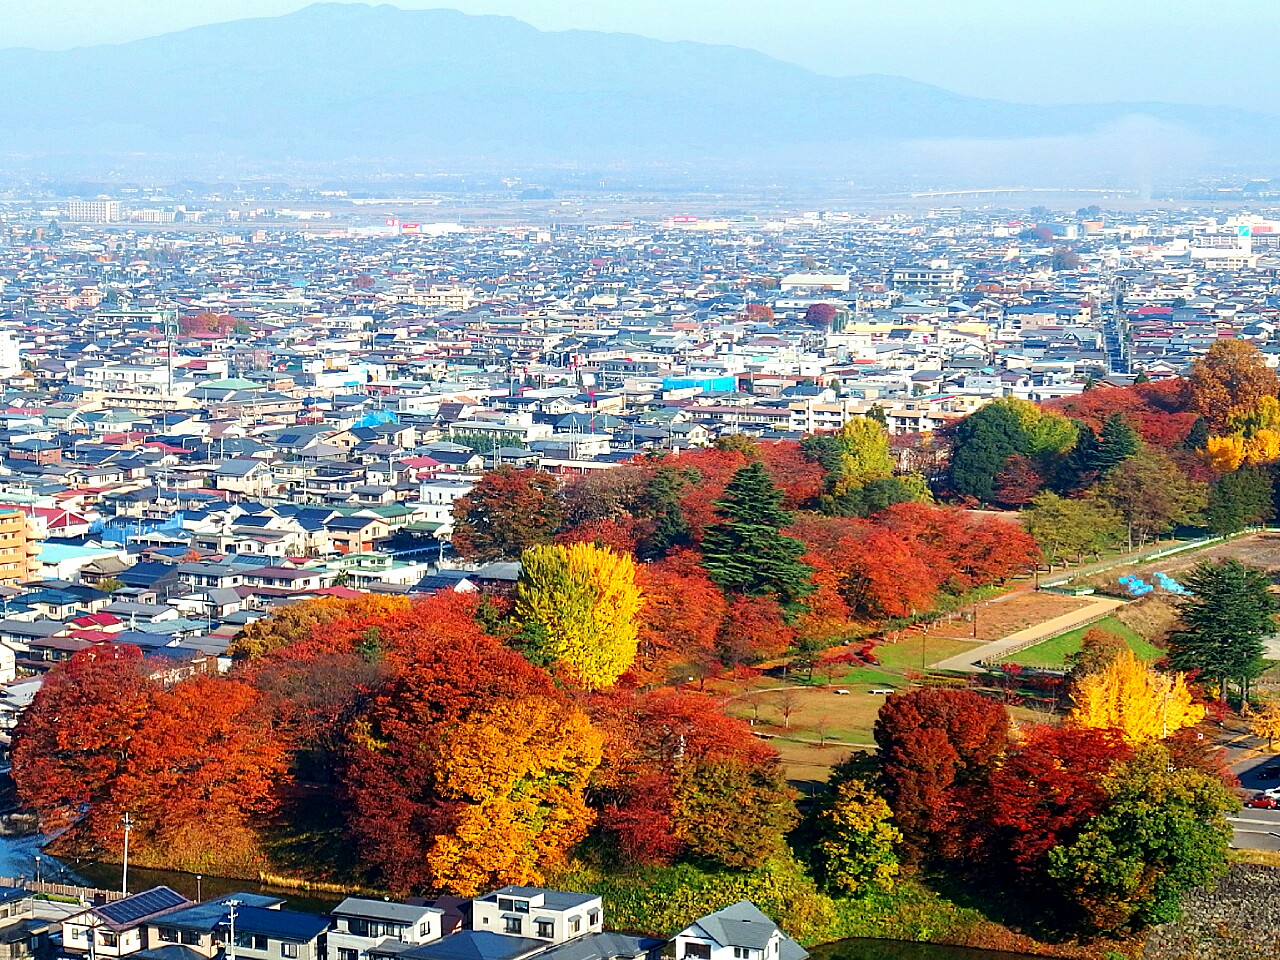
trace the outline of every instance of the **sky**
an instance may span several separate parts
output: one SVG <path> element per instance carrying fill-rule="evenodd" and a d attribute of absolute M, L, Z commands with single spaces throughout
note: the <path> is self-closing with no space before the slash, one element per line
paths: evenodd
<path fill-rule="evenodd" d="M 584 29 L 630 32 L 659 39 L 731 44 L 751 48 L 829 75 L 890 74 L 933 83 L 964 94 L 1035 103 L 1160 100 L 1280 112 L 1280 76 L 1273 76 L 1274 51 L 1280 44 L 1280 4 L 1273 0 L 966 0 L 395 0 L 403 8 L 451 7 L 467 13 L 515 16 L 545 30 Z M 289 13 L 309 4 L 301 0 L 0 0 L 0 45 L 58 49 L 101 43 L 116 43 L 213 22 Z"/>

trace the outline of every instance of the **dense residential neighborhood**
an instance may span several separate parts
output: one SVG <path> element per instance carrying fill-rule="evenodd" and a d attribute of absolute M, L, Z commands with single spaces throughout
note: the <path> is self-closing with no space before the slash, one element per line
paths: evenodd
<path fill-rule="evenodd" d="M 488 228 L 397 223 L 370 227 L 349 211 L 283 230 L 287 212 L 216 205 L 181 211 L 171 231 L 139 233 L 124 217 L 147 220 L 149 207 L 75 203 L 45 211 L 8 207 L 0 259 L 0 372 L 4 377 L 0 477 L 0 681 L 31 677 L 97 641 L 133 642 L 174 670 L 209 670 L 240 628 L 281 604 L 360 589 L 396 593 L 473 588 L 508 571 L 461 568 L 450 547 L 454 505 L 485 470 L 504 464 L 580 476 L 641 456 L 703 448 L 724 434 L 800 439 L 877 410 L 893 435 L 928 435 L 1000 396 L 1043 400 L 1076 394 L 1088 383 L 1175 376 L 1220 337 L 1251 338 L 1274 365 L 1280 232 L 1262 217 L 1108 216 L 1095 209 L 1023 220 L 937 209 L 917 216 L 816 213 L 791 218 Z M 182 221 L 221 225 L 218 230 L 182 231 Z"/>
<path fill-rule="evenodd" d="M 16 907 L 15 949 L 164 960 L 658 960 L 803 960 L 805 946 L 865 935 L 971 942 L 1029 951 L 1059 940 L 1074 958 L 1127 948 L 1228 872 L 1228 847 L 1264 858 L 1273 846 L 1251 823 L 1280 826 L 1266 753 L 1280 732 L 1273 571 L 1280 398 L 1276 223 L 1262 217 L 1102 211 L 842 213 L 412 224 L 337 199 L 298 198 L 310 215 L 208 197 L 173 206 L 159 220 L 134 200 L 0 206 L 0 761 L 13 788 L 7 821 L 46 843 L 15 886 L 64 895 L 37 878 L 42 868 L 85 882 L 118 864 L 167 871 L 168 885 L 74 909 L 54 932 L 48 906 Z M 326 915 L 284 909 L 283 891 L 314 884 L 349 896 Z M 202 900 L 202 876 L 261 889 Z M 976 909 L 946 883 L 990 890 Z"/>

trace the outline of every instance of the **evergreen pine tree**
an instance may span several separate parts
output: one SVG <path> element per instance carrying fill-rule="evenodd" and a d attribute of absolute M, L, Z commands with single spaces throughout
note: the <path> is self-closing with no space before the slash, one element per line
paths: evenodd
<path fill-rule="evenodd" d="M 1092 469 L 1100 473 L 1105 473 L 1137 452 L 1139 445 L 1139 436 L 1122 415 L 1116 413 L 1108 417 L 1099 436 Z"/>
<path fill-rule="evenodd" d="M 661 559 L 675 547 L 689 543 L 689 527 L 680 506 L 680 494 L 691 481 L 688 473 L 694 473 L 696 478 L 696 471 L 681 471 L 671 466 L 661 466 L 656 470 L 641 499 L 641 514 L 653 521 L 652 532 L 637 544 L 637 555 L 644 560 Z"/>
<path fill-rule="evenodd" d="M 793 600 L 810 591 L 810 568 L 798 560 L 805 551 L 803 542 L 781 534 L 780 529 L 791 521 L 791 514 L 781 507 L 782 495 L 761 463 L 756 461 L 738 470 L 727 487 L 723 498 L 715 503 L 722 521 L 705 528 L 702 541 L 704 565 L 713 580 L 727 592 L 754 595 L 775 594 L 783 601 Z"/>
<path fill-rule="evenodd" d="M 1210 437 L 1210 430 L 1208 422 L 1204 417 L 1198 417 L 1192 425 L 1184 444 L 1187 449 L 1194 451 L 1204 450 Z"/>
<path fill-rule="evenodd" d="M 1218 563 L 1201 562 L 1183 582 L 1192 595 L 1181 608 L 1182 628 L 1170 637 L 1170 663 L 1178 670 L 1198 670 L 1225 685 L 1231 679 L 1238 683 L 1242 697 L 1248 697 L 1249 682 L 1259 676 L 1263 667 L 1263 638 L 1275 632 L 1274 618 L 1280 606 L 1270 591 L 1270 581 L 1265 572 L 1233 559 Z"/>

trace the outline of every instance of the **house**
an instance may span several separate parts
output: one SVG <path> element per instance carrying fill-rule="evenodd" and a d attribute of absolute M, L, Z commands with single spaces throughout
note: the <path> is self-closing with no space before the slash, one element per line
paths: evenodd
<path fill-rule="evenodd" d="M 329 960 L 368 960 L 372 957 L 393 957 L 417 945 L 433 942 L 443 935 L 443 911 L 437 908 L 376 900 L 348 897 L 333 910 L 334 926 L 328 936 Z"/>
<path fill-rule="evenodd" d="M 25 960 L 29 958 L 46 956 L 48 952 L 48 935 L 51 923 L 36 918 L 34 910 L 34 897 L 31 891 L 21 888 L 0 886 L 0 960 Z"/>
<path fill-rule="evenodd" d="M 776 924 L 751 903 L 744 900 L 698 919 L 674 937 L 674 960 L 801 960 L 808 956 L 807 951 L 778 928 Z"/>
<path fill-rule="evenodd" d="M 159 886 L 110 903 L 93 907 L 65 918 L 62 923 L 63 951 L 95 957 L 122 957 L 139 952 L 148 946 L 148 923 L 154 919 L 191 905 L 191 901 L 166 886 Z"/>
<path fill-rule="evenodd" d="M 259 497 L 271 493 L 274 488 L 274 480 L 269 465 L 261 459 L 243 458 L 226 459 L 213 473 L 216 489 L 228 491 L 250 497 Z"/>
<path fill-rule="evenodd" d="M 241 893 L 192 906 L 158 917 L 147 924 L 149 942 L 155 947 L 178 944 L 188 948 L 195 954 L 212 959 L 225 951 L 227 944 L 232 941 L 232 927 L 234 923 L 234 954 L 242 960 L 325 960 L 329 922 L 325 917 L 280 909 L 280 900 L 268 896 Z"/>
<path fill-rule="evenodd" d="M 336 551 L 342 554 L 366 553 L 374 551 L 380 542 L 386 539 L 390 533 L 389 523 L 379 518 L 351 516 L 339 516 L 326 521 L 324 525 Z"/>
<path fill-rule="evenodd" d="M 472 901 L 472 929 L 478 931 L 489 931 L 515 937 L 534 937 L 539 940 L 560 943 L 590 933 L 602 932 L 603 910 L 602 898 L 596 895 L 563 892 L 530 887 L 508 886 Z"/>

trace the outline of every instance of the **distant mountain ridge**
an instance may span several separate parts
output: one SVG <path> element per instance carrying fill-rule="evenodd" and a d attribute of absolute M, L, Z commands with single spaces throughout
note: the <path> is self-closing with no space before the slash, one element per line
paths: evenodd
<path fill-rule="evenodd" d="M 0 50 L 0 155 L 226 155 L 268 160 L 334 161 L 355 157 L 398 161 L 470 157 L 533 162 L 739 158 L 790 151 L 803 155 L 893 142 L 1072 137 L 1085 135 L 1137 113 L 1214 145 L 1248 142 L 1254 147 L 1280 143 L 1280 118 L 1240 111 L 1160 104 L 1033 106 L 966 97 L 929 85 L 890 76 L 826 77 L 746 49 L 583 31 L 543 32 L 515 19 L 438 10 L 405 11 L 389 6 L 318 4 L 291 15 L 218 24 L 123 44 L 52 52 L 18 49 Z"/>

